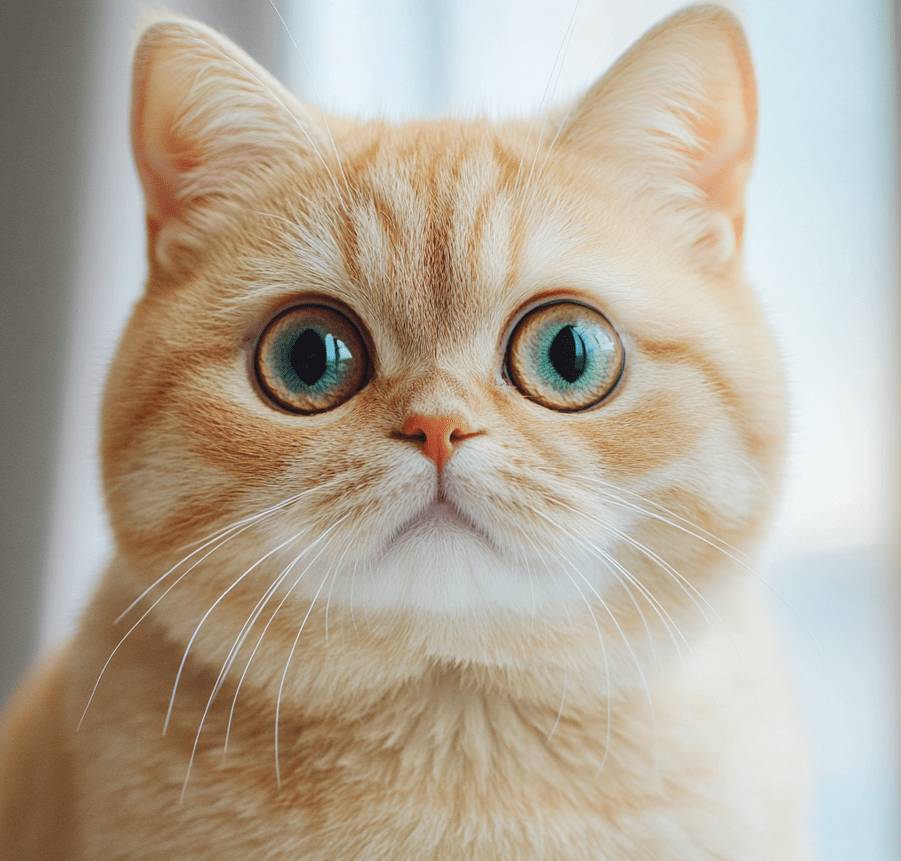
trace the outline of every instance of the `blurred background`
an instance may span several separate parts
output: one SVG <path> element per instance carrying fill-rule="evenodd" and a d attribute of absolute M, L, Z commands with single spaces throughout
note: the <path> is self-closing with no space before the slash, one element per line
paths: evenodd
<path fill-rule="evenodd" d="M 812 814 L 818 861 L 896 861 L 901 858 L 898 651 L 901 468 L 901 316 L 896 51 L 898 17 L 889 0 L 747 0 L 737 6 L 745 21 L 759 79 L 761 117 L 757 164 L 748 194 L 747 269 L 771 315 L 789 375 L 793 424 L 791 465 L 780 519 L 762 565 L 810 729 L 815 788 Z M 96 468 L 97 414 L 105 367 L 145 276 L 143 204 L 127 141 L 131 33 L 143 6 L 131 0 L 5 0 L 0 6 L 3 208 L 0 298 L 0 475 L 0 703 L 37 654 L 66 638 L 110 550 Z M 169 0 L 168 7 L 197 17 L 225 32 L 300 94 L 328 110 L 361 115 L 505 114 L 535 111 L 543 100 L 564 101 L 586 87 L 648 27 L 683 4 L 669 0 L 351 0 Z"/>

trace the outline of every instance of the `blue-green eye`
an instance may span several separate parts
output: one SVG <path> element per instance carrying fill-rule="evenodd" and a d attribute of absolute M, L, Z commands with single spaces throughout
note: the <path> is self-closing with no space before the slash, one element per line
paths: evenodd
<path fill-rule="evenodd" d="M 261 387 L 269 398 L 287 410 L 308 414 L 328 410 L 346 401 L 361 388 L 365 380 L 368 361 L 362 337 L 348 318 L 334 309 L 320 305 L 306 305 L 289 309 L 271 321 L 259 339 L 256 354 L 256 370 Z"/>
<path fill-rule="evenodd" d="M 557 301 L 538 307 L 527 314 L 518 324 L 511 335 L 507 355 L 507 369 L 512 382 L 527 397 L 551 409 L 563 411 L 575 411 L 585 409 L 601 401 L 615 386 L 622 372 L 624 357 L 621 341 L 608 321 L 598 312 L 584 305 L 570 301 Z"/>

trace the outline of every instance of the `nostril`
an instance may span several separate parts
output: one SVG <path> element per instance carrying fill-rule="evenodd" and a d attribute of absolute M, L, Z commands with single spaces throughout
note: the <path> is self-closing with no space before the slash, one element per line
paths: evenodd
<path fill-rule="evenodd" d="M 423 453 L 435 462 L 440 472 L 444 464 L 453 453 L 455 444 L 475 434 L 469 431 L 468 423 L 460 416 L 432 416 L 414 415 L 407 418 L 397 436 L 421 444 Z"/>

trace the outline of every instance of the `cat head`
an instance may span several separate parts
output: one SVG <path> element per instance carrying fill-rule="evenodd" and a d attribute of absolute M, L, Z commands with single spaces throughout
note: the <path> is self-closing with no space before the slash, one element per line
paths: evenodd
<path fill-rule="evenodd" d="M 499 618 L 564 618 L 607 602 L 626 620 L 641 606 L 660 622 L 735 575 L 732 554 L 752 548 L 767 520 L 781 462 L 784 418 L 779 363 L 755 296 L 741 275 L 743 197 L 754 147 L 757 100 L 747 45 L 736 18 L 718 6 L 699 6 L 677 13 L 644 36 L 579 101 L 526 122 L 434 121 L 393 124 L 326 117 L 298 100 L 230 41 L 195 21 L 167 16 L 149 25 L 136 48 L 132 124 L 134 153 L 147 203 L 149 278 L 111 369 L 103 415 L 103 470 L 118 549 L 139 585 L 173 590 L 158 612 L 185 616 L 185 632 L 213 605 L 255 607 L 301 619 L 311 605 L 417 625 L 496 626 Z"/>

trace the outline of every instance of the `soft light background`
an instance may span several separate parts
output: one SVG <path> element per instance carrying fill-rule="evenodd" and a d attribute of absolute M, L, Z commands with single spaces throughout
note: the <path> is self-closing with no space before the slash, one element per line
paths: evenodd
<path fill-rule="evenodd" d="M 900 858 L 896 634 L 899 432 L 898 142 L 894 118 L 892 17 L 888 0 L 747 0 L 741 6 L 759 76 L 761 119 L 757 167 L 749 192 L 747 268 L 771 315 L 791 382 L 794 437 L 784 505 L 761 575 L 769 582 L 811 731 L 815 793 L 813 816 L 819 860 L 884 861 Z M 565 100 L 592 82 L 643 30 L 683 4 L 661 0 L 427 0 L 294 0 L 272 4 L 268 0 L 172 1 L 167 5 L 220 27 L 303 95 L 334 111 L 399 117 L 448 111 L 497 115 L 536 110 L 544 99 Z M 72 53 L 80 32 L 82 77 L 67 86 L 82 100 L 68 114 L 67 135 L 78 144 L 68 165 L 69 235 L 41 235 L 50 247 L 65 243 L 67 305 L 57 303 L 49 327 L 58 361 L 51 391 L 61 399 L 42 415 L 60 415 L 54 473 L 51 510 L 32 514 L 47 538 L 40 644 L 46 648 L 66 636 L 110 549 L 95 465 L 96 417 L 103 375 L 126 314 L 139 292 L 145 271 L 142 204 L 126 141 L 130 34 L 141 8 L 128 0 L 96 0 L 61 45 Z M 0 13 L 0 29 L 39 41 L 41 32 L 9 17 L 31 15 L 42 3 L 10 3 Z M 28 416 L 30 394 L 10 387 L 3 392 L 6 416 Z M 14 299 L 15 280 L 3 296 L 8 314 L 29 314 L 28 300 Z M 29 424 L 8 422 L 12 476 L 18 435 L 29 436 Z M 33 573 L 6 566 L 0 581 Z"/>

